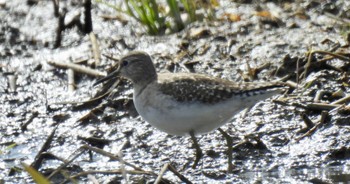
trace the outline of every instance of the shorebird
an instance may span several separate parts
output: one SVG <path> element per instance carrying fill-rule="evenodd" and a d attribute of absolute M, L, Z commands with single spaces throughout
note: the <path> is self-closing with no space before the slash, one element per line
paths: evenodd
<path fill-rule="evenodd" d="M 196 150 L 196 158 L 193 165 L 194 169 L 202 156 L 202 152 L 195 135 L 204 134 L 217 129 L 224 135 L 228 145 L 228 156 L 229 160 L 228 167 L 229 172 L 232 168 L 232 139 L 222 130 L 219 127 L 230 121 L 232 117 L 244 109 L 253 105 L 260 101 L 268 98 L 283 91 L 285 85 L 281 82 L 257 82 L 253 83 L 247 82 L 238 83 L 201 74 L 189 73 L 157 73 L 151 58 L 147 53 L 138 51 L 133 51 L 121 58 L 118 63 L 118 68 L 105 77 L 97 81 L 96 85 L 108 80 L 113 80 L 120 76 L 128 79 L 134 84 L 133 101 L 137 111 L 143 119 L 153 126 L 162 131 L 172 135 L 190 135 Z"/>

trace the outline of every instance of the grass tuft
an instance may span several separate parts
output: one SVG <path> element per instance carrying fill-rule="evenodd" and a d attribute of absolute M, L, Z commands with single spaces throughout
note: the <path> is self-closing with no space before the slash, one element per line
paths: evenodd
<path fill-rule="evenodd" d="M 166 4 L 162 5 L 162 4 L 156 2 L 156 0 L 127 0 L 123 1 L 119 4 L 114 5 L 103 0 L 96 0 L 97 4 L 98 3 L 104 4 L 112 8 L 118 12 L 120 12 L 132 17 L 145 27 L 149 35 L 162 35 L 166 33 L 173 33 L 178 32 L 184 29 L 186 25 L 196 21 L 213 20 L 214 18 L 214 8 L 220 5 L 217 0 L 166 0 Z"/>

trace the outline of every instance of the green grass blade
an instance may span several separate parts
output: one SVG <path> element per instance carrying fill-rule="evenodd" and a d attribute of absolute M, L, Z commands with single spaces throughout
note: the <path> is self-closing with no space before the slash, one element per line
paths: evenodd
<path fill-rule="evenodd" d="M 167 3 L 170 9 L 170 12 L 175 21 L 177 29 L 180 30 L 182 30 L 184 28 L 184 24 L 181 18 L 181 17 L 177 1 L 175 0 L 167 0 Z"/>
<path fill-rule="evenodd" d="M 50 181 L 47 179 L 40 173 L 30 166 L 24 163 L 22 163 L 22 165 L 24 168 L 31 176 L 35 182 L 35 183 L 40 184 L 50 184 Z"/>
<path fill-rule="evenodd" d="M 189 14 L 190 18 L 190 21 L 193 22 L 197 20 L 196 15 L 196 5 L 194 1 L 195 0 L 181 0 L 181 1 L 184 6 L 185 11 Z"/>

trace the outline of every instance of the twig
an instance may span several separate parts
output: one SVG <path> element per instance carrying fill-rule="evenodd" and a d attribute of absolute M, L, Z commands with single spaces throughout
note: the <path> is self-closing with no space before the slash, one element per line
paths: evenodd
<path fill-rule="evenodd" d="M 299 84 L 300 83 L 299 78 L 300 76 L 299 75 L 301 71 L 300 68 L 300 57 L 298 57 L 296 65 L 296 83 Z"/>
<path fill-rule="evenodd" d="M 335 53 L 319 50 L 314 50 L 313 52 L 312 50 L 312 54 L 316 53 L 323 54 L 328 55 L 326 54 L 333 56 L 335 58 L 342 59 L 340 60 L 350 61 L 350 58 L 342 55 L 341 53 Z"/>
<path fill-rule="evenodd" d="M 168 165 L 168 169 L 172 172 L 178 177 L 179 177 L 179 179 L 187 184 L 191 184 L 193 183 L 186 178 L 186 177 L 181 174 L 170 164 Z"/>
<path fill-rule="evenodd" d="M 304 122 L 308 129 L 312 129 L 310 128 L 314 127 L 314 124 L 310 119 L 305 113 L 302 113 L 301 115 Z"/>
<path fill-rule="evenodd" d="M 85 17 L 84 15 L 85 18 L 84 23 L 85 21 L 84 28 L 84 33 L 92 33 L 93 29 L 92 23 L 91 12 L 91 0 L 85 0 L 84 3 L 84 8 L 85 12 L 84 10 Z"/>
<path fill-rule="evenodd" d="M 169 165 L 169 163 L 166 163 L 162 168 L 159 174 L 158 175 L 158 176 L 155 181 L 154 184 L 159 184 L 161 181 L 162 177 L 167 170 Z"/>
<path fill-rule="evenodd" d="M 58 17 L 59 15 L 59 0 L 53 0 L 54 13 L 55 17 Z"/>
<path fill-rule="evenodd" d="M 319 103 L 321 98 L 322 98 L 326 91 L 322 90 L 318 90 L 316 93 L 316 94 L 313 101 L 317 103 Z"/>
<path fill-rule="evenodd" d="M 89 145 L 84 145 L 80 148 L 87 150 L 90 150 L 100 154 L 108 157 L 113 160 L 121 161 L 121 159 L 119 157 L 112 154 L 101 149 L 95 147 L 87 146 Z M 132 164 L 125 161 L 124 160 L 125 165 L 129 166 L 136 170 L 143 171 L 142 169 Z M 154 175 L 156 175 L 155 172 Z"/>
<path fill-rule="evenodd" d="M 81 172 L 77 174 L 71 176 L 64 181 L 63 180 L 62 184 L 67 182 L 69 180 L 75 179 L 80 177 L 92 174 L 121 174 L 124 172 L 120 169 L 115 169 L 117 170 L 105 170 L 107 171 L 100 170 L 102 171 L 93 170 Z M 153 173 L 151 172 L 146 171 L 130 170 L 125 170 L 125 172 L 129 174 L 140 175 L 140 174 L 153 175 Z"/>
<path fill-rule="evenodd" d="M 101 72 L 84 66 L 79 65 L 72 63 L 63 62 L 51 61 L 47 61 L 47 63 L 56 67 L 61 68 L 68 68 L 80 73 L 82 73 L 93 76 L 98 77 L 102 77 L 106 76 L 106 74 L 105 72 Z"/>
<path fill-rule="evenodd" d="M 125 166 L 125 162 L 123 158 L 122 151 L 122 150 L 123 146 L 122 146 L 121 150 L 120 148 L 118 152 L 118 157 L 120 160 L 121 164 L 121 168 L 120 170 L 122 171 L 122 175 L 125 181 L 125 183 L 129 183 L 127 177 L 127 172 Z M 123 145 L 126 145 L 125 142 Z"/>
<path fill-rule="evenodd" d="M 303 68 L 304 68 L 304 74 L 303 72 L 304 76 L 304 79 L 306 79 L 308 71 L 311 65 L 311 60 L 313 53 L 312 49 L 308 54 L 308 57 L 307 62 Z"/>
<path fill-rule="evenodd" d="M 100 64 L 100 59 L 101 57 L 100 50 L 98 42 L 96 38 L 96 35 L 92 32 L 90 32 L 89 35 L 91 42 L 92 46 L 92 50 L 95 62 L 95 67 L 99 66 Z"/>
<path fill-rule="evenodd" d="M 331 103 L 333 105 L 344 104 L 350 101 L 350 95 L 346 95 L 346 96 L 342 98 Z"/>
<path fill-rule="evenodd" d="M 295 89 L 299 88 L 298 87 L 298 83 L 296 83 L 290 80 L 289 80 L 285 82 L 287 86 L 291 87 Z"/>
<path fill-rule="evenodd" d="M 243 145 L 249 142 L 248 140 L 244 140 L 236 144 L 232 147 L 233 150 L 238 148 Z"/>
<path fill-rule="evenodd" d="M 272 64 L 268 62 L 266 63 L 261 65 L 253 69 L 254 78 L 256 78 L 259 73 L 265 69 L 268 69 L 271 65 Z"/>
<path fill-rule="evenodd" d="M 56 31 L 56 37 L 54 47 L 57 48 L 60 46 L 61 46 L 62 35 L 62 31 L 63 31 L 65 27 L 64 22 L 67 10 L 65 9 L 63 9 L 61 13 L 59 10 L 60 6 L 59 0 L 51 0 L 53 1 L 54 15 L 54 16 L 58 18 L 58 23 Z"/>
<path fill-rule="evenodd" d="M 321 115 L 321 119 L 320 119 L 319 123 L 318 123 L 311 128 L 311 129 L 301 136 L 295 139 L 297 142 L 304 138 L 308 136 L 311 136 L 316 130 L 320 125 L 324 124 L 326 119 L 327 119 L 328 113 L 327 111 L 322 111 Z"/>
<path fill-rule="evenodd" d="M 333 104 L 317 103 L 310 103 L 312 104 L 307 104 L 306 107 L 307 109 L 312 110 L 331 110 L 340 106 L 342 105 Z"/>
<path fill-rule="evenodd" d="M 41 156 L 43 152 L 45 152 L 49 149 L 54 137 L 56 129 L 57 129 L 57 127 L 53 129 L 51 133 L 48 137 L 47 139 L 36 156 L 33 163 L 30 165 L 37 170 L 38 170 L 42 163 L 43 159 L 43 157 Z"/>
<path fill-rule="evenodd" d="M 47 177 L 49 179 L 53 177 L 54 176 L 65 167 L 71 163 L 78 157 L 85 152 L 83 151 L 85 150 L 81 150 L 83 149 L 82 147 L 80 148 L 79 149 L 74 152 L 76 152 L 80 151 L 79 153 L 74 156 L 66 162 L 60 166 Z M 75 153 L 71 154 L 74 155 L 74 154 Z"/>
<path fill-rule="evenodd" d="M 33 119 L 39 115 L 39 112 L 37 111 L 33 112 L 32 113 L 28 120 L 22 125 L 21 126 L 21 131 L 23 132 L 27 130 L 27 126 L 33 121 Z"/>
<path fill-rule="evenodd" d="M 323 111 L 322 110 L 321 115 L 320 123 L 323 124 L 325 123 L 329 114 L 328 111 Z"/>
<path fill-rule="evenodd" d="M 317 123 L 317 124 L 304 134 L 301 136 L 295 139 L 297 142 L 306 137 L 312 135 L 315 131 L 321 124 L 322 123 Z"/>
<path fill-rule="evenodd" d="M 15 92 L 16 90 L 17 85 L 16 87 L 17 75 L 15 74 L 11 75 L 8 75 L 8 81 L 11 92 Z"/>
<path fill-rule="evenodd" d="M 306 78 L 308 71 L 311 65 L 311 59 L 312 55 L 316 53 L 320 54 L 329 55 L 333 56 L 335 58 L 342 59 L 340 60 L 350 61 L 350 58 L 342 55 L 338 53 L 334 53 L 320 50 L 311 50 L 308 54 L 308 58 L 307 62 L 305 66 L 304 74 L 304 78 Z"/>
<path fill-rule="evenodd" d="M 135 170 L 129 171 L 131 170 L 120 169 L 112 171 L 86 171 L 70 177 L 70 178 L 74 178 L 85 175 L 90 174 L 96 173 L 100 173 L 109 174 L 107 173 L 113 174 L 118 173 L 116 174 L 121 174 L 124 172 L 131 174 L 146 174 L 154 176 L 157 176 L 157 174 L 151 171 L 146 171 L 126 161 L 121 159 L 121 158 L 110 153 L 98 148 L 89 146 L 87 145 L 83 145 L 71 155 L 75 155 L 73 157 L 66 162 L 60 166 L 53 172 L 48 176 L 48 179 L 51 178 L 58 173 L 58 172 L 71 163 L 78 157 L 84 153 L 87 150 L 93 151 L 100 154 L 108 157 L 112 160 L 117 160 L 124 163 L 124 164 L 133 168 Z M 169 168 L 171 171 L 170 167 Z"/>
<path fill-rule="evenodd" d="M 102 111 L 101 108 L 103 108 L 103 105 L 99 105 L 99 106 L 94 108 L 85 114 L 76 121 L 77 122 L 83 122 L 81 123 L 88 122 L 85 120 L 90 120 L 92 118 L 98 119 L 95 112 Z"/>
<path fill-rule="evenodd" d="M 337 21 L 339 21 L 343 23 L 350 24 L 350 19 L 343 18 L 339 17 L 327 12 L 324 13 L 324 14 L 329 17 L 335 19 Z"/>
<path fill-rule="evenodd" d="M 119 62 L 119 59 L 113 57 L 113 56 L 105 54 L 101 54 L 108 59 L 118 62 Z"/>
<path fill-rule="evenodd" d="M 46 158 L 55 159 L 64 163 L 65 163 L 68 161 L 66 160 L 65 159 L 53 154 L 54 153 L 48 152 L 43 152 L 40 156 L 44 158 Z"/>
<path fill-rule="evenodd" d="M 75 82 L 74 75 L 74 71 L 73 69 L 69 69 L 67 70 L 68 80 L 68 90 L 69 92 L 73 92 L 75 89 L 75 85 L 76 87 Z"/>

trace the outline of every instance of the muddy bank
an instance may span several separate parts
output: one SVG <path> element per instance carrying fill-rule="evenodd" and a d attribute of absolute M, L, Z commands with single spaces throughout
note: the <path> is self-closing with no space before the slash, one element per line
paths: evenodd
<path fill-rule="evenodd" d="M 154 182 L 165 164 L 170 163 L 182 175 L 192 182 L 228 182 L 247 183 L 262 182 L 291 183 L 344 182 L 349 180 L 349 139 L 350 123 L 347 102 L 334 103 L 348 95 L 349 45 L 349 3 L 342 1 L 333 2 L 291 1 L 283 3 L 263 2 L 221 2 L 216 11 L 217 21 L 193 23 L 179 33 L 160 36 L 147 36 L 141 26 L 134 20 L 124 15 L 120 15 L 109 8 L 100 4 L 92 3 L 92 26 L 102 54 L 118 58 L 132 50 L 146 51 L 153 57 L 158 71 L 203 73 L 236 81 L 262 81 L 278 79 L 289 80 L 299 85 L 287 93 L 259 103 L 248 111 L 236 115 L 231 122 L 222 127 L 234 140 L 234 173 L 226 173 L 227 165 L 226 144 L 218 130 L 197 138 L 205 154 L 197 169 L 190 168 L 195 157 L 190 138 L 171 136 L 155 129 L 138 117 L 133 107 L 131 85 L 123 79 L 113 92 L 95 103 L 80 106 L 93 97 L 102 89 L 91 85 L 100 77 L 78 73 L 74 74 L 75 80 L 74 91 L 68 91 L 68 70 L 49 65 L 49 61 L 77 63 L 104 72 L 113 65 L 114 61 L 102 56 L 100 65 L 95 68 L 90 36 L 85 34 L 76 26 L 63 31 L 61 45 L 55 49 L 58 21 L 54 14 L 52 2 L 42 1 L 31 3 L 19 1 L 0 2 L 0 91 L 1 95 L 0 118 L 0 170 L 0 182 L 17 183 L 33 182 L 28 173 L 22 170 L 21 161 L 29 164 L 36 163 L 39 171 L 47 176 L 54 171 L 82 146 L 87 144 L 122 157 L 124 161 L 140 168 L 144 172 L 127 174 L 128 182 Z M 85 171 L 108 171 L 125 168 L 131 171 L 138 170 L 99 154 L 83 153 L 64 169 L 70 176 Z M 67 22 L 77 17 L 83 22 L 83 5 L 78 1 L 60 3 L 68 10 L 66 17 Z M 124 182 L 123 175 L 115 171 L 90 174 L 101 183 Z M 182 181 L 172 171 L 167 171 L 162 178 L 175 183 Z M 38 162 L 38 154 L 45 142 L 51 143 L 44 149 L 47 153 L 42 162 Z M 225 16 L 231 14 L 240 15 L 240 21 L 232 21 Z M 64 180 L 62 175 L 55 175 L 53 182 L 58 183 Z M 82 182 L 92 181 L 91 177 L 82 176 L 77 181 Z M 264 11 L 270 12 L 273 16 L 263 16 L 256 13 Z M 311 50 L 327 51 L 334 55 L 317 51 L 308 57 Z M 94 115 L 86 116 L 95 107 Z M 106 15 L 116 16 L 112 19 L 106 19 Z"/>

